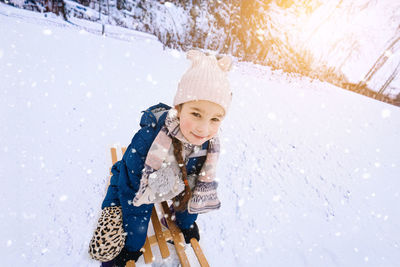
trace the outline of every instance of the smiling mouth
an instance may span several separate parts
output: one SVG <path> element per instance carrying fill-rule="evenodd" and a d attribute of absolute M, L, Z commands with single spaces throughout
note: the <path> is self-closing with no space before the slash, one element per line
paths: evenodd
<path fill-rule="evenodd" d="M 206 137 L 202 137 L 197 135 L 193 133 L 192 134 L 192 135 L 199 139 L 203 139 Z"/>

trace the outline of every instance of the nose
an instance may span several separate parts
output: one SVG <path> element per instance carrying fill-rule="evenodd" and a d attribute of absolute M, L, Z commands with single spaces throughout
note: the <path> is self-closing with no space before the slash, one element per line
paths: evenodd
<path fill-rule="evenodd" d="M 200 121 L 202 122 L 198 122 L 198 124 L 197 124 L 195 129 L 196 129 L 197 134 L 201 135 L 202 136 L 207 136 L 208 134 L 208 126 L 209 126 L 207 122 L 205 121 Z"/>

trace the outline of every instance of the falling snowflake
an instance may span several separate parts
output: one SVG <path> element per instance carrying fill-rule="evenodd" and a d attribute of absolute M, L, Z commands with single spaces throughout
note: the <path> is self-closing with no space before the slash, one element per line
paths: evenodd
<path fill-rule="evenodd" d="M 255 32 L 259 35 L 264 35 L 265 33 L 265 31 L 261 29 L 259 29 Z"/>
<path fill-rule="evenodd" d="M 44 29 L 43 32 L 44 35 L 51 35 L 52 33 L 53 32 L 49 29 Z"/>
<path fill-rule="evenodd" d="M 276 120 L 277 117 L 275 113 L 268 113 L 268 118 L 271 120 Z"/>
<path fill-rule="evenodd" d="M 387 109 L 385 109 L 381 111 L 381 114 L 382 118 L 387 118 L 391 115 L 391 111 Z"/>
<path fill-rule="evenodd" d="M 386 57 L 391 57 L 393 54 L 390 50 L 386 50 L 384 54 L 385 54 Z"/>
<path fill-rule="evenodd" d="M 176 50 L 171 50 L 170 53 L 173 57 L 178 59 L 181 58 L 181 54 Z"/>
<path fill-rule="evenodd" d="M 369 173 L 365 173 L 362 175 L 363 179 L 369 179 L 371 175 Z"/>
<path fill-rule="evenodd" d="M 281 196 L 279 195 L 275 195 L 274 197 L 273 195 L 273 200 L 274 202 L 278 202 L 281 198 Z"/>

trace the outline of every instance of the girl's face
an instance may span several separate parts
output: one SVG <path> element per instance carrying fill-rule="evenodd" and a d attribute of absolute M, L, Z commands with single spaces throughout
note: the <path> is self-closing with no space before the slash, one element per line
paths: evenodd
<path fill-rule="evenodd" d="M 197 101 L 191 101 L 175 107 L 178 111 L 178 116 L 180 120 L 180 129 L 186 139 L 192 144 L 197 145 L 201 145 L 205 142 L 209 140 L 213 137 L 218 133 L 219 127 L 225 115 L 224 109 L 219 105 L 212 102 L 203 100 Z"/>

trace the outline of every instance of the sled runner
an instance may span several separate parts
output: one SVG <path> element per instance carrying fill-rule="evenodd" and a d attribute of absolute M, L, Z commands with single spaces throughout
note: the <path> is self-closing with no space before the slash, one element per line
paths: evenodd
<path fill-rule="evenodd" d="M 144 246 L 142 249 L 145 263 L 147 264 L 152 263 L 155 259 L 152 252 L 151 247 L 158 245 L 161 256 L 164 259 L 170 257 L 170 252 L 167 245 L 167 241 L 173 242 L 177 254 L 182 267 L 189 267 L 190 265 L 184 249 L 185 243 L 183 236 L 179 228 L 172 219 L 172 214 L 167 202 L 163 201 L 156 209 L 156 205 L 154 205 L 151 216 L 151 221 L 154 231 L 154 235 L 147 236 Z M 196 238 L 191 238 L 190 242 L 196 256 L 201 267 L 208 267 L 209 265 Z M 116 148 L 111 148 L 112 165 L 118 161 Z M 167 227 L 163 229 L 159 216 L 166 219 Z M 135 262 L 130 260 L 126 265 L 126 267 L 135 267 Z M 122 154 L 125 153 L 126 148 L 122 147 Z M 156 211 L 158 207 L 161 211 Z"/>

